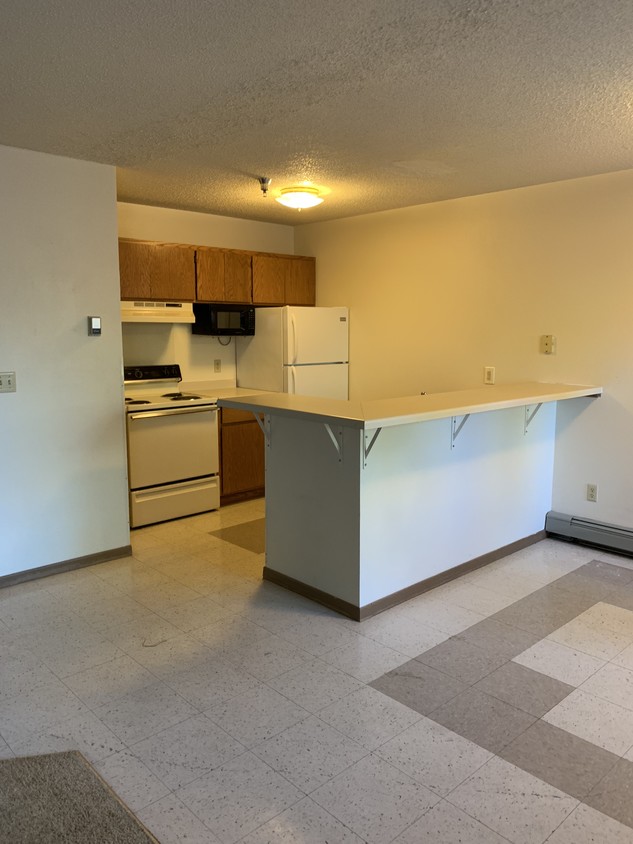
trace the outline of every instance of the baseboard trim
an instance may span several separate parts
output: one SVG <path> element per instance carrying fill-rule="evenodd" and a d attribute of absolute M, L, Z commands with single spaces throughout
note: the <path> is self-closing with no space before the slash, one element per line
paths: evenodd
<path fill-rule="evenodd" d="M 355 605 L 265 566 L 263 572 L 263 579 L 288 589 L 308 598 L 356 621 L 362 621 L 463 575 L 477 570 L 503 557 L 542 541 L 547 535 L 545 529 L 466 562 L 398 591 L 376 601 L 361 607 Z"/>
<path fill-rule="evenodd" d="M 11 574 L 0 577 L 0 588 L 4 588 L 33 580 L 66 572 L 129 556 L 133 553 L 130 545 L 120 547 L 80 557 Z"/>

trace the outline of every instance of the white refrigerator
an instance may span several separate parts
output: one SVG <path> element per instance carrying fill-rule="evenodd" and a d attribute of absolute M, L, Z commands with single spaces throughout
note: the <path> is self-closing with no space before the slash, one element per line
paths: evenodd
<path fill-rule="evenodd" d="M 256 308 L 255 335 L 248 337 L 236 337 L 236 354 L 237 386 L 272 391 L 292 393 L 299 395 L 343 399 L 348 399 L 348 336 L 349 314 L 347 307 L 284 307 Z"/>

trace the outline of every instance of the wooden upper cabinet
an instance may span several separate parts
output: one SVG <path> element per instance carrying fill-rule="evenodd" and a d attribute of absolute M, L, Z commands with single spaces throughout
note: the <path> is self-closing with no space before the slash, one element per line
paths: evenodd
<path fill-rule="evenodd" d="M 281 305 L 285 304 L 285 280 L 287 272 L 286 258 L 272 255 L 254 254 L 252 260 L 253 304 Z"/>
<path fill-rule="evenodd" d="M 251 303 L 251 257 L 249 253 L 211 248 L 199 248 L 196 253 L 196 301 Z"/>
<path fill-rule="evenodd" d="M 315 259 L 306 257 L 288 258 L 289 268 L 285 281 L 285 303 L 289 305 L 315 305 L 316 298 L 315 277 Z"/>
<path fill-rule="evenodd" d="M 195 276 L 194 251 L 192 247 L 180 245 L 127 240 L 119 240 L 119 260 L 121 291 L 121 299 L 142 299 L 188 301 L 193 301 L 195 294 Z"/>

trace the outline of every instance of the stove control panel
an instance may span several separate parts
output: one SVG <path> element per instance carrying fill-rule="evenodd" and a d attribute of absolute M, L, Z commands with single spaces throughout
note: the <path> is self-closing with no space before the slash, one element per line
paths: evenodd
<path fill-rule="evenodd" d="M 124 366 L 124 381 L 126 384 L 133 383 L 144 383 L 156 381 L 182 381 L 180 366 L 177 364 L 169 365 L 129 366 Z"/>

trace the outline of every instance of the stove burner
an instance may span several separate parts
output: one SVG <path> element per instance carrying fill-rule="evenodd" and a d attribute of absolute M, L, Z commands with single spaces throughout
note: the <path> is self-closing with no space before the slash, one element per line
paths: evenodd
<path fill-rule="evenodd" d="M 163 394 L 162 397 L 171 399 L 173 401 L 179 401 L 181 400 L 185 401 L 198 400 L 202 397 L 192 394 L 187 394 L 180 392 L 174 392 L 172 393 Z"/>
<path fill-rule="evenodd" d="M 125 404 L 128 405 L 141 405 L 150 404 L 150 401 L 146 400 L 138 399 L 127 398 L 126 396 L 125 400 Z"/>

